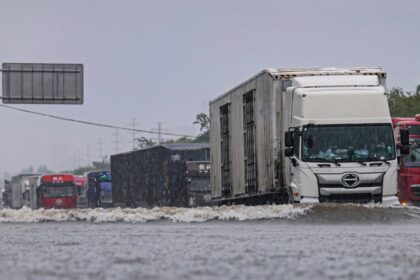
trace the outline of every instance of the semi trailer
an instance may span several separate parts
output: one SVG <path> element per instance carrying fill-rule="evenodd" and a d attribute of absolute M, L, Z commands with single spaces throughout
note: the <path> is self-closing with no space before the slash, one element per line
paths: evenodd
<path fill-rule="evenodd" d="M 210 194 L 208 186 L 210 181 L 208 165 L 210 152 L 208 143 L 190 143 L 188 144 L 164 144 L 124 153 L 113 155 L 111 157 L 112 187 L 113 202 L 115 207 L 143 207 L 148 208 L 169 206 L 176 207 L 201 206 L 207 205 L 206 196 Z"/>
<path fill-rule="evenodd" d="M 220 204 L 233 203 L 258 204 L 270 202 L 310 203 L 327 202 L 367 202 L 371 201 L 393 204 L 397 204 L 397 172 L 398 164 L 391 117 L 388 106 L 385 86 L 386 74 L 381 68 L 317 68 L 315 69 L 270 69 L 264 70 L 210 102 L 210 129 L 212 200 Z M 402 130 L 402 143 L 408 144 L 406 131 Z M 401 145 L 402 154 L 407 151 L 407 146 Z"/>
<path fill-rule="evenodd" d="M 37 174 L 19 174 L 12 177 L 10 183 L 5 186 L 5 190 L 6 194 L 5 197 L 4 206 L 16 209 L 22 208 L 24 206 L 28 206 L 28 202 L 30 201 L 30 179 L 33 177 L 40 176 Z"/>
<path fill-rule="evenodd" d="M 39 190 L 39 186 L 41 185 L 41 181 L 42 175 L 34 175 L 36 176 L 31 176 L 27 178 L 29 191 L 28 192 L 29 195 L 26 196 L 26 201 L 25 205 L 30 208 L 32 209 L 36 209 L 41 207 L 40 202 L 38 198 Z"/>

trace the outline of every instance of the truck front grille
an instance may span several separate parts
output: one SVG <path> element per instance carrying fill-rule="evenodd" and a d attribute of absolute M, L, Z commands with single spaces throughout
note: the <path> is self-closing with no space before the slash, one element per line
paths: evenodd
<path fill-rule="evenodd" d="M 319 184 L 319 188 L 344 188 L 346 187 L 341 184 Z M 383 184 L 374 182 L 372 183 L 361 183 L 354 188 L 372 187 L 380 186 Z"/>
<path fill-rule="evenodd" d="M 382 202 L 382 196 L 380 195 L 372 195 L 368 193 L 362 193 L 358 194 L 334 194 L 327 196 L 320 196 L 319 199 L 320 202 L 329 202 L 348 203 L 357 203 Z"/>

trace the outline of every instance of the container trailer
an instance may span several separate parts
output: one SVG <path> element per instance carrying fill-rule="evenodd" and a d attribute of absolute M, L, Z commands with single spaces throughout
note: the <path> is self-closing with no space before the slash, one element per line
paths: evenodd
<path fill-rule="evenodd" d="M 8 201 L 5 201 L 5 206 L 15 209 L 19 209 L 26 205 L 27 206 L 30 199 L 30 182 L 29 178 L 35 176 L 39 176 L 39 174 L 19 174 L 12 177 L 11 181 L 9 186 L 6 186 L 11 190 L 7 189 L 8 193 Z"/>
<path fill-rule="evenodd" d="M 197 187 L 198 191 L 199 177 L 204 179 L 205 175 L 196 175 L 193 170 L 193 163 L 189 164 L 191 173 L 187 175 L 187 166 L 186 162 L 203 161 L 209 161 L 210 152 L 208 143 L 192 143 L 190 144 L 164 144 L 130 152 L 113 155 L 111 157 L 112 187 L 114 206 L 127 207 L 141 207 L 150 208 L 158 206 L 188 207 L 190 199 L 188 190 L 187 177 L 189 178 L 190 182 L 189 186 Z M 194 203 L 193 197 L 191 202 Z"/>
<path fill-rule="evenodd" d="M 380 68 L 318 68 L 314 69 L 266 69 L 210 102 L 210 126 L 212 199 L 219 204 L 234 203 L 259 204 L 268 202 L 315 203 L 327 201 L 344 202 L 348 201 L 365 202 L 371 201 L 394 204 L 398 204 L 397 193 L 397 156 L 385 87 L 386 73 Z M 404 144 L 408 134 L 403 129 Z M 406 153 L 406 145 L 401 148 L 402 153 Z"/>
<path fill-rule="evenodd" d="M 12 195 L 12 185 L 11 180 L 4 179 L 4 190 L 2 196 L 2 207 L 11 207 Z"/>
<path fill-rule="evenodd" d="M 39 188 L 41 184 L 41 180 L 42 176 L 40 175 L 34 175 L 36 176 L 31 176 L 27 178 L 28 182 L 29 194 L 27 197 L 26 203 L 25 203 L 27 207 L 34 209 L 40 208 L 41 207 L 40 202 L 38 198 L 39 190 Z"/>

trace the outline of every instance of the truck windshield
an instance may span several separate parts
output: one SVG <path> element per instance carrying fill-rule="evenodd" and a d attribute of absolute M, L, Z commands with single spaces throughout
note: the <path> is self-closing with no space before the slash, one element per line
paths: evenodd
<path fill-rule="evenodd" d="M 47 187 L 45 186 L 41 189 L 43 189 L 43 195 L 46 197 L 70 197 L 75 195 L 75 187 L 73 186 L 49 186 Z"/>
<path fill-rule="evenodd" d="M 322 160 L 333 161 L 373 161 L 394 159 L 395 155 L 394 142 L 392 128 L 391 124 L 365 124 L 361 125 L 312 125 L 304 127 L 302 133 L 302 161 L 318 161 Z"/>
<path fill-rule="evenodd" d="M 420 167 L 420 144 L 416 144 L 418 143 L 411 145 L 409 154 L 405 156 L 402 160 L 402 166 L 405 167 Z"/>
<path fill-rule="evenodd" d="M 420 125 L 407 125 L 407 129 L 409 130 L 409 134 L 412 135 L 420 135 Z"/>
<path fill-rule="evenodd" d="M 192 191 L 209 191 L 211 190 L 209 178 L 191 178 L 191 181 L 189 186 L 189 190 Z"/>

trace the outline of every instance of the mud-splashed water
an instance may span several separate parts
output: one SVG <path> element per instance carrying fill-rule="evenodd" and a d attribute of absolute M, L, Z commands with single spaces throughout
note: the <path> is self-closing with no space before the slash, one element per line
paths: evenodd
<path fill-rule="evenodd" d="M 161 220 L 167 220 L 175 222 L 203 222 L 213 220 L 239 220 L 237 221 L 268 219 L 294 219 L 307 213 L 312 206 L 273 205 L 258 206 L 250 207 L 239 205 L 237 206 L 207 207 L 195 208 L 186 208 L 166 207 L 149 209 L 141 208 L 129 209 L 131 208 L 97 209 L 42 209 L 32 210 L 28 208 L 23 208 L 18 210 L 6 209 L 0 210 L 0 222 L 34 222 L 57 221 L 76 221 L 99 222 L 129 222 L 133 223 L 140 222 L 147 222 Z"/>
<path fill-rule="evenodd" d="M 120 209 L 31 210 L 26 208 L 18 210 L 0 209 L 0 279 L 204 279 L 416 279 L 420 273 L 420 208 L 384 207 L 380 205 L 345 205 L 323 204 L 310 206 L 296 205 L 268 205 L 252 207 L 238 206 L 188 209 L 184 208 Z"/>
<path fill-rule="evenodd" d="M 32 210 L 28 208 L 23 208 L 18 210 L 6 209 L 0 209 L 0 222 L 16 222 L 20 223 L 77 221 L 94 222 L 98 223 L 109 222 L 121 222 L 138 223 L 165 220 L 176 222 L 203 222 L 215 220 L 228 221 L 236 220 L 243 221 L 273 219 L 311 223 L 360 223 L 401 222 L 415 220 L 420 221 L 420 208 L 414 207 L 387 207 L 380 204 L 367 204 L 363 205 L 351 204 L 320 204 L 316 205 L 279 205 L 245 206 L 241 205 L 216 207 L 185 208 L 167 207 L 148 209 L 143 208 L 83 209 L 42 209 Z"/>

